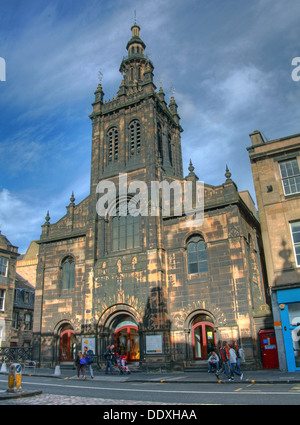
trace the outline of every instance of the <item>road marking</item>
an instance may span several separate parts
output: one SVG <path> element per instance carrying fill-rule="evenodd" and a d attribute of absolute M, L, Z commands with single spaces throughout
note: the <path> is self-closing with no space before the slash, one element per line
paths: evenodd
<path fill-rule="evenodd" d="M 159 393 L 190 394 L 207 394 L 211 393 L 216 394 L 232 395 L 234 391 L 227 391 L 229 392 L 221 391 L 215 391 L 215 390 L 211 392 L 207 391 L 192 391 L 182 390 L 178 391 L 172 390 L 160 390 L 156 388 L 152 390 L 148 389 L 144 389 L 116 388 L 100 387 L 81 385 L 69 385 L 55 384 L 34 382 L 26 382 L 23 380 L 23 384 L 39 386 L 58 387 L 80 389 L 102 390 L 107 391 L 139 392 L 152 393 Z M 292 393 L 293 392 L 280 392 L 258 391 L 257 390 L 257 394 L 264 395 L 299 395 L 300 397 L 300 393 L 296 392 Z M 241 394 L 246 395 L 244 394 L 255 395 L 256 391 L 240 391 L 235 394 Z M 7 383 L 7 381 L 0 380 L 0 382 L 4 382 Z"/>

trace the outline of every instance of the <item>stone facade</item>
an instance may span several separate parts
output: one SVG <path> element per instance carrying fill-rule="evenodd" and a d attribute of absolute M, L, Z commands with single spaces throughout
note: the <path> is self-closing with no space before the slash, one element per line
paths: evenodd
<path fill-rule="evenodd" d="M 293 323 L 300 325 L 300 260 L 297 256 L 300 252 L 299 242 L 297 235 L 300 228 L 300 134 L 265 142 L 258 130 L 250 134 L 252 145 L 248 148 L 251 164 L 257 200 L 269 285 L 272 297 L 272 306 L 278 350 L 280 369 L 285 370 L 291 370 L 300 369 L 300 354 L 299 337 L 291 338 L 291 331 L 296 332 L 296 327 Z"/>
<path fill-rule="evenodd" d="M 38 253 L 39 245 L 34 241 L 32 241 L 25 254 L 19 256 L 16 267 L 16 272 L 29 282 L 35 287 L 36 283 L 36 272 L 38 261 Z"/>
<path fill-rule="evenodd" d="M 131 40 L 127 43 L 128 56 L 124 57 L 120 67 L 123 78 L 116 98 L 105 102 L 101 83 L 96 89 L 92 115 L 92 147 L 90 195 L 76 206 L 73 193 L 65 216 L 52 225 L 48 213 L 39 242 L 34 327 L 34 357 L 41 365 L 72 361 L 75 352 L 84 341 L 94 340 L 99 363 L 107 345 L 115 342 L 117 350 L 125 349 L 131 360 L 148 370 L 154 367 L 180 369 L 197 360 L 206 359 L 209 351 L 222 340 L 237 340 L 244 348 L 249 366 L 260 365 L 260 352 L 257 342 L 257 332 L 269 324 L 271 315 L 266 296 L 266 283 L 263 258 L 261 252 L 260 227 L 249 192 L 239 192 L 227 168 L 225 182 L 217 186 L 204 184 L 204 218 L 202 226 L 196 227 L 189 225 L 185 214 L 176 214 L 173 197 L 170 202 L 170 214 L 142 215 L 130 222 L 127 218 L 125 230 L 120 216 L 116 221 L 108 212 L 104 217 L 96 213 L 101 195 L 98 183 L 115 182 L 117 201 L 112 207 L 120 208 L 131 199 L 120 184 L 120 173 L 126 173 L 127 185 L 140 181 L 144 182 L 148 191 L 153 181 L 177 182 L 182 189 L 187 181 L 196 187 L 198 180 L 191 163 L 188 176 L 183 177 L 180 119 L 174 97 L 167 106 L 162 88 L 157 92 L 153 80 L 153 63 L 144 55 L 145 45 L 139 36 L 139 26 L 133 25 Z M 193 237 L 205 245 L 204 269 L 190 272 L 188 246 Z M 69 285 L 69 277 L 73 275 L 73 284 Z M 152 199 L 150 194 L 148 207 Z"/>
<path fill-rule="evenodd" d="M 14 293 L 16 272 L 16 264 L 18 255 L 18 247 L 12 245 L 10 242 L 0 231 L 0 305 L 0 347 L 9 347 L 11 340 L 11 334 L 13 310 Z"/>
<path fill-rule="evenodd" d="M 17 273 L 16 274 L 14 297 L 13 310 L 13 315 L 11 335 L 11 339 L 10 346 L 27 347 L 32 347 L 33 329 L 34 298 L 34 287 L 25 279 Z"/>

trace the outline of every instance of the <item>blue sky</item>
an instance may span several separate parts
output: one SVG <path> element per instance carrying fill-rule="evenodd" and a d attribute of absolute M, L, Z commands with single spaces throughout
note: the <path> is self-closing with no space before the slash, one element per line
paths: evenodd
<path fill-rule="evenodd" d="M 0 56 L 6 61 L 6 81 L 0 81 L 0 229 L 21 252 L 25 252 L 31 240 L 38 239 L 48 209 L 53 223 L 64 215 L 73 189 L 77 204 L 89 194 L 91 147 L 91 122 L 87 115 L 91 114 L 99 69 L 103 74 L 102 84 L 106 101 L 115 96 L 122 80 L 119 67 L 126 50 L 127 41 L 131 38 L 131 27 L 135 10 L 143 41 L 154 65 L 154 80 L 158 89 L 162 85 L 168 103 L 171 96 L 171 86 L 175 88 L 175 98 L 181 118 L 184 174 L 188 174 L 188 164 L 191 157 L 198 177 L 206 183 L 216 185 L 223 184 L 226 163 L 239 190 L 248 190 L 256 200 L 247 148 L 250 144 L 249 132 L 259 129 L 268 141 L 300 132 L 300 108 L 299 104 L 300 84 L 291 78 L 293 57 L 300 57 L 300 2 L 296 0 L 150 0 L 53 0 L 0 0 Z"/>

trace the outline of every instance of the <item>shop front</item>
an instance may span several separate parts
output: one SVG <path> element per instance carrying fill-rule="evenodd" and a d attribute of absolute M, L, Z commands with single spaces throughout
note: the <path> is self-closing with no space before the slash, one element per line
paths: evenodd
<path fill-rule="evenodd" d="M 300 288 L 293 289 L 277 290 L 277 300 L 281 319 L 281 323 L 287 366 L 289 373 L 300 369 Z"/>

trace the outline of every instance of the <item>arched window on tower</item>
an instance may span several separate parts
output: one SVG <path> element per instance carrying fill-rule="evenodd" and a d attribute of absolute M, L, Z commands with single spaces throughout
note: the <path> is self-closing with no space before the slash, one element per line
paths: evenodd
<path fill-rule="evenodd" d="M 130 158 L 139 154 L 141 150 L 141 128 L 140 124 L 138 120 L 135 120 L 130 123 L 129 128 L 130 151 Z"/>
<path fill-rule="evenodd" d="M 108 131 L 107 135 L 108 151 L 108 162 L 118 161 L 118 144 L 119 143 L 118 132 L 116 128 L 112 128 Z"/>
<path fill-rule="evenodd" d="M 131 208 L 130 200 L 125 200 L 117 205 L 116 211 L 116 215 L 112 217 L 112 250 L 117 251 L 135 248 L 140 246 L 140 215 L 132 215 L 134 214 Z"/>
<path fill-rule="evenodd" d="M 69 289 L 74 288 L 75 284 L 75 262 L 73 257 L 72 256 L 68 256 L 63 259 L 63 260 L 61 264 L 62 270 L 62 289 Z"/>
<path fill-rule="evenodd" d="M 189 274 L 194 274 L 199 273 L 208 272 L 207 255 L 205 242 L 203 238 L 199 235 L 194 235 L 189 238 L 187 242 L 187 249 L 188 271 Z"/>

